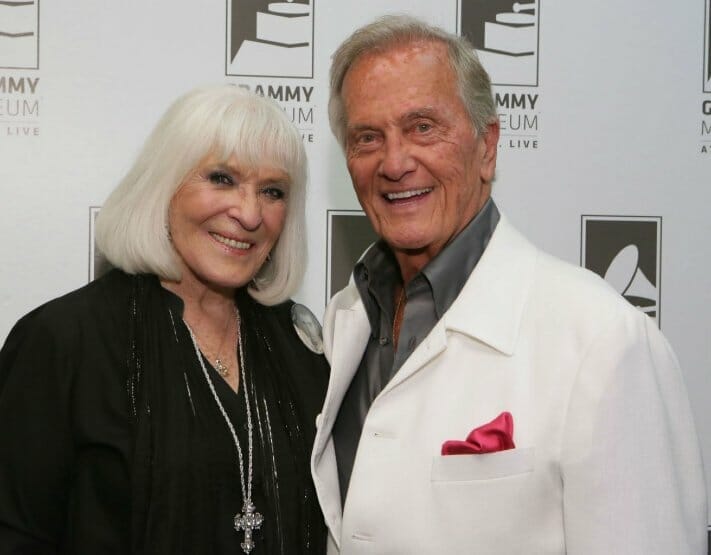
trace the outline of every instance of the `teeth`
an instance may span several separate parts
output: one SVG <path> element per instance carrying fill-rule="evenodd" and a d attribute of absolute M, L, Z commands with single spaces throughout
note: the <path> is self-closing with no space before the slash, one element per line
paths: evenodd
<path fill-rule="evenodd" d="M 248 250 L 252 245 L 252 244 L 242 241 L 238 241 L 219 235 L 215 233 L 211 233 L 211 236 L 219 242 L 228 246 L 232 248 Z"/>
<path fill-rule="evenodd" d="M 424 189 L 414 190 L 400 192 L 396 193 L 390 193 L 386 194 L 387 200 L 396 200 L 410 198 L 428 193 L 433 189 L 431 188 Z"/>

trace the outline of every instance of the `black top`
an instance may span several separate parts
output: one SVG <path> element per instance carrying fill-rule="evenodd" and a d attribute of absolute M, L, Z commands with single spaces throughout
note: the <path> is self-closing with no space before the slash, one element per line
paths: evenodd
<path fill-rule="evenodd" d="M 16 323 L 0 353 L 0 554 L 58 553 L 115 554 L 142 553 L 239 554 L 243 533 L 233 530 L 233 517 L 243 508 L 236 449 L 228 427 L 209 389 L 182 319 L 182 300 L 163 288 L 155 276 L 130 276 L 114 270 L 101 279 L 35 310 Z M 315 433 L 315 420 L 325 394 L 329 370 L 323 357 L 310 352 L 296 336 L 290 319 L 291 301 L 271 308 L 259 305 L 242 291 L 235 298 L 240 311 L 247 377 L 238 394 L 208 365 L 216 391 L 238 435 L 247 463 L 247 439 L 244 387 L 248 387 L 254 427 L 253 503 L 265 519 L 261 529 L 254 532 L 255 554 L 324 553 L 326 532 L 310 477 L 308 460 Z"/>
<path fill-rule="evenodd" d="M 393 252 L 383 240 L 378 241 L 355 267 L 353 277 L 370 322 L 371 334 L 363 358 L 340 407 L 333 429 L 333 433 L 342 503 L 344 504 L 362 430 L 367 414 L 372 403 L 392 377 L 427 336 L 458 296 L 485 250 L 500 218 L 495 202 L 490 198 L 472 220 L 415 276 L 405 286 L 406 300 L 397 351 L 393 346 L 392 330 L 396 308 L 393 303 L 395 287 L 402 282 L 400 270 Z"/>

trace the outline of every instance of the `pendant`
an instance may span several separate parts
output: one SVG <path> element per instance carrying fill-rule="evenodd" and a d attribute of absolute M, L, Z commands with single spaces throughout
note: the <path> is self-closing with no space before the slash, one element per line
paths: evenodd
<path fill-rule="evenodd" d="M 229 367 L 222 362 L 219 358 L 215 358 L 215 368 L 219 374 L 223 377 L 226 377 L 229 373 Z"/>
<path fill-rule="evenodd" d="M 291 307 L 291 316 L 295 331 L 306 347 L 316 354 L 324 354 L 323 346 L 322 329 L 321 325 L 318 320 L 314 315 L 306 306 L 296 303 Z"/>
<path fill-rule="evenodd" d="M 238 513 L 234 518 L 234 527 L 236 531 L 244 531 L 244 540 L 240 545 L 244 553 L 249 553 L 254 549 L 255 544 L 252 538 L 252 534 L 253 530 L 260 529 L 264 519 L 262 515 L 256 511 L 255 507 L 250 500 L 246 500 L 242 509 L 242 513 Z"/>

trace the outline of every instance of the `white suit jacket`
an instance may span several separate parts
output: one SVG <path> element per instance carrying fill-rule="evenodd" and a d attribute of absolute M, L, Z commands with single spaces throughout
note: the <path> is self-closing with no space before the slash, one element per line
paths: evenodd
<path fill-rule="evenodd" d="M 640 554 L 706 554 L 706 493 L 696 432 L 680 370 L 671 349 L 651 319 L 633 308 L 594 274 L 555 259 L 536 249 L 502 217 L 483 255 L 455 302 L 375 399 L 364 423 L 343 512 L 331 431 L 342 400 L 363 355 L 371 327 L 354 285 L 339 292 L 326 309 L 323 340 L 331 368 L 331 380 L 318 427 L 311 463 L 314 481 L 329 530 L 329 553 L 354 554 Z M 515 449 L 491 454 L 440 456 L 443 441 L 463 438 L 504 411 L 513 414 Z"/>

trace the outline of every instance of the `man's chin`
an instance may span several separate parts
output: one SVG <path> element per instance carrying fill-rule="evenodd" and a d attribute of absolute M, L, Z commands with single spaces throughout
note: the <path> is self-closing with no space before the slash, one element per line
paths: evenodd
<path fill-rule="evenodd" d="M 391 240 L 386 237 L 385 241 L 394 252 L 396 252 L 411 256 L 416 256 L 424 253 L 429 245 L 428 241 L 422 240 L 411 240 L 413 239 L 406 240 L 395 238 Z"/>

